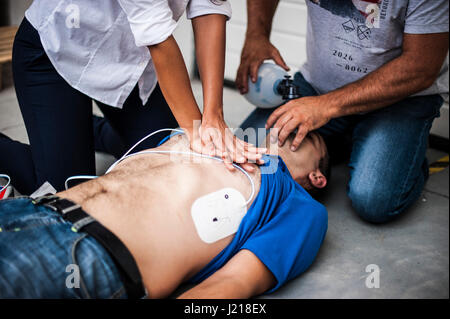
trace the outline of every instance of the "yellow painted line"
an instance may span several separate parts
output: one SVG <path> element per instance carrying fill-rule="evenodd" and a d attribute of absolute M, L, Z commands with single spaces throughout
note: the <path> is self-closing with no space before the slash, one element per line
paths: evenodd
<path fill-rule="evenodd" d="M 449 165 L 449 155 L 448 155 L 444 157 L 435 162 L 430 165 L 429 170 L 430 175 L 441 172 L 442 171 L 446 169 Z"/>

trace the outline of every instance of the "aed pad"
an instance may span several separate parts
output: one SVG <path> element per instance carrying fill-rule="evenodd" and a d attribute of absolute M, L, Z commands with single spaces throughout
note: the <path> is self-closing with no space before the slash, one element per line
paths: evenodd
<path fill-rule="evenodd" d="M 229 236 L 237 232 L 240 224 L 247 211 L 246 201 L 243 195 L 237 190 L 233 188 L 226 188 L 199 198 L 194 202 L 191 208 L 191 214 L 198 234 L 202 241 L 211 244 Z"/>

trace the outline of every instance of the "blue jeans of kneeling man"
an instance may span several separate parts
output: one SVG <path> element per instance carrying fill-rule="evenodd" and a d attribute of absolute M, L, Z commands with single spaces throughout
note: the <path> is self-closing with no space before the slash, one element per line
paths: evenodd
<path fill-rule="evenodd" d="M 374 223 L 383 223 L 389 221 L 406 210 L 413 203 L 419 198 L 428 177 L 428 166 L 426 155 L 429 133 L 434 119 L 440 116 L 440 109 L 443 104 L 443 98 L 439 95 L 428 95 L 408 98 L 385 108 L 361 115 L 354 115 L 333 119 L 326 125 L 318 130 L 326 141 L 332 161 L 335 163 L 343 159 L 347 160 L 350 171 L 350 179 L 347 189 L 348 195 L 356 212 L 365 220 Z M 264 128 L 266 121 L 274 109 L 256 109 L 244 122 L 241 126 L 243 130 L 250 128 Z M 302 96 L 314 96 L 318 95 L 314 89 L 304 78 L 301 73 L 297 73 L 294 78 L 295 84 L 299 86 Z M 265 136 L 260 135 L 256 138 L 260 144 Z"/>

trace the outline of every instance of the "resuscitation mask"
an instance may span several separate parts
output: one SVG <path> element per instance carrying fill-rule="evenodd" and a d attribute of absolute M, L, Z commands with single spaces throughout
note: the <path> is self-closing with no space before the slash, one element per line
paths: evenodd
<path fill-rule="evenodd" d="M 261 65 L 259 69 L 256 83 L 253 83 L 249 76 L 248 85 L 248 93 L 244 96 L 250 103 L 260 108 L 266 109 L 278 107 L 290 100 L 300 98 L 299 89 L 293 82 L 290 75 L 286 71 L 276 64 L 266 62 Z"/>

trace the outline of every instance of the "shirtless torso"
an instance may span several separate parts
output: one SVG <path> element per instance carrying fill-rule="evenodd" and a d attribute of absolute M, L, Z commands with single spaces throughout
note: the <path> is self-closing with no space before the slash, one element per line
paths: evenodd
<path fill-rule="evenodd" d="M 232 241 L 233 235 L 212 244 L 207 244 L 200 239 L 196 231 L 191 215 L 191 206 L 197 198 L 227 187 L 238 189 L 247 200 L 251 193 L 250 181 L 243 173 L 237 170 L 230 172 L 218 161 L 201 159 L 201 163 L 186 160 L 182 155 L 148 154 L 133 157 L 122 162 L 110 173 L 97 179 L 79 185 L 57 195 L 71 200 L 81 205 L 83 209 L 116 235 L 127 246 L 137 263 L 150 298 L 163 298 L 171 294 L 179 285 L 193 276 L 205 266 Z M 189 151 L 187 139 L 182 136 L 176 136 L 157 150 L 168 150 Z M 252 202 L 258 193 L 260 186 L 260 169 L 250 175 L 255 184 L 256 192 Z"/>

